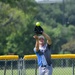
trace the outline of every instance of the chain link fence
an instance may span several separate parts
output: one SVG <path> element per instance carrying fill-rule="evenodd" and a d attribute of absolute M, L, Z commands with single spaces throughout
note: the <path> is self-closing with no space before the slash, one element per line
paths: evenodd
<path fill-rule="evenodd" d="M 75 60 L 73 59 L 54 59 L 52 60 L 53 64 L 53 75 L 75 75 L 75 70 L 74 72 L 75 68 L 74 70 L 75 64 Z M 36 63 L 36 60 L 27 60 L 25 61 L 26 65 L 25 68 L 26 66 L 26 75 L 38 75 L 38 67 Z"/>
<path fill-rule="evenodd" d="M 18 68 L 17 61 L 15 60 L 0 60 L 0 75 L 18 75 Z"/>
<path fill-rule="evenodd" d="M 75 65 L 75 56 L 73 53 L 72 55 L 64 54 L 61 55 L 59 54 L 55 55 L 52 55 L 52 61 L 53 65 L 52 63 L 53 67 L 53 74 L 51 75 L 75 75 L 75 67 L 74 69 Z M 34 56 L 32 55 L 28 55 L 30 56 L 25 56 L 26 61 L 25 59 L 24 62 L 25 60 L 25 70 L 26 72 L 25 71 L 26 75 L 38 75 L 38 67 L 36 58 L 35 54 Z M 33 59 L 34 59 L 34 60 L 33 61 Z"/>
<path fill-rule="evenodd" d="M 38 71 L 37 58 L 34 54 L 33 56 L 31 55 L 26 56 L 23 58 L 19 58 L 15 59 L 14 56 L 14 54 L 12 59 L 9 55 L 7 60 L 7 58 L 0 59 L 0 75 L 38 75 Z M 75 55 L 74 54 L 66 56 L 68 55 L 65 55 L 64 57 L 64 53 L 63 56 L 62 54 L 60 58 L 60 55 L 58 55 L 52 56 L 53 70 L 53 75 L 75 75 Z"/>
<path fill-rule="evenodd" d="M 19 73 L 18 70 L 19 72 L 18 67 L 18 62 L 19 58 L 18 55 L 2 55 L 4 56 L 0 56 L 0 75 L 19 75 Z"/>

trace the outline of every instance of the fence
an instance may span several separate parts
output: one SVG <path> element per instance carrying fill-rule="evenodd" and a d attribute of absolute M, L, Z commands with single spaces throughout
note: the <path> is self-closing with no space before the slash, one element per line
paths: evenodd
<path fill-rule="evenodd" d="M 18 75 L 18 65 L 17 65 L 19 57 L 17 56 L 19 55 L 2 55 L 4 56 L 0 56 L 0 75 Z"/>
<path fill-rule="evenodd" d="M 0 75 L 38 75 L 38 72 L 37 59 L 36 55 L 25 55 L 24 58 L 19 58 L 19 56 L 17 55 L 2 55 L 4 56 L 0 56 Z M 53 75 L 75 75 L 75 68 L 74 70 L 75 64 L 75 54 L 53 54 L 52 56 L 51 54 L 53 65 Z"/>
<path fill-rule="evenodd" d="M 53 54 L 55 55 L 51 55 L 52 59 L 53 67 L 53 75 L 75 75 L 75 68 L 74 70 L 75 64 L 75 54 Z M 26 71 L 26 75 L 38 75 L 38 71 L 37 60 L 35 59 L 37 59 L 36 55 L 25 55 L 24 58 L 26 66 L 25 65 Z"/>

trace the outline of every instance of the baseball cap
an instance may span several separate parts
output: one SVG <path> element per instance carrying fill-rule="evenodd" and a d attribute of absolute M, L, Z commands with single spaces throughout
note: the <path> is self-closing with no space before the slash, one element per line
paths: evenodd
<path fill-rule="evenodd" d="M 40 35 L 39 38 L 40 40 L 40 38 L 45 39 L 44 36 Z"/>

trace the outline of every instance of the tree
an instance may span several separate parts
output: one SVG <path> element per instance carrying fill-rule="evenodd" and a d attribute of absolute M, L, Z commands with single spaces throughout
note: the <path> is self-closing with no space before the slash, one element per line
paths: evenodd
<path fill-rule="evenodd" d="M 13 52 L 14 54 L 18 54 L 23 56 L 25 54 L 32 54 L 33 52 L 34 43 L 33 36 L 34 34 L 33 29 L 35 25 L 36 20 L 37 21 L 41 21 L 41 24 L 45 31 L 51 36 L 53 43 L 52 49 L 53 53 L 60 53 L 62 45 L 66 44 L 67 43 L 71 40 L 74 39 L 75 31 L 75 26 L 74 28 L 75 23 L 74 20 L 75 12 L 74 7 L 75 9 L 75 5 L 71 3 L 75 3 L 72 1 L 75 1 L 75 0 L 73 0 L 69 2 L 65 2 L 65 13 L 63 13 L 63 5 L 62 3 L 58 4 L 54 3 L 56 4 L 45 4 L 45 5 L 43 4 L 41 5 L 34 2 L 33 1 L 35 0 L 0 0 L 0 54 L 8 54 L 9 52 Z M 64 16 L 65 21 L 63 25 L 63 18 Z"/>
<path fill-rule="evenodd" d="M 62 45 L 62 50 L 64 51 L 68 51 L 74 54 L 75 52 L 75 40 L 71 40 L 73 41 L 69 41 L 68 43 Z"/>
<path fill-rule="evenodd" d="M 5 53 L 6 54 L 10 52 L 14 52 L 15 54 L 24 55 L 22 54 L 26 54 L 29 53 L 27 52 L 32 53 L 28 51 L 32 46 L 33 43 L 29 41 L 31 41 L 30 37 L 31 39 L 32 35 L 33 31 L 32 32 L 33 27 L 34 23 L 33 25 L 33 20 L 34 16 L 30 14 L 29 16 L 29 13 L 25 13 L 21 10 L 19 10 L 16 8 L 9 7 L 11 6 L 8 4 L 1 3 L 2 8 L 0 8 L 1 9 L 0 16 L 1 14 L 1 19 L 0 20 L 1 20 L 0 24 L 1 28 L 0 26 L 1 36 L 0 34 L 1 42 L 0 40 L 1 44 L 2 47 L 1 48 L 2 53 L 0 54 Z M 28 42 L 29 45 L 27 45 Z M 3 35 L 4 34 L 6 35 Z"/>

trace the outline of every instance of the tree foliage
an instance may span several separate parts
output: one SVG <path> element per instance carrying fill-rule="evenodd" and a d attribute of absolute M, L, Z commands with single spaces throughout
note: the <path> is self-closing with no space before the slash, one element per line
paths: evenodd
<path fill-rule="evenodd" d="M 33 38 L 34 33 L 33 30 L 36 21 L 41 21 L 41 26 L 43 27 L 44 31 L 48 33 L 51 37 L 53 42 L 52 45 L 52 53 L 60 53 L 63 49 L 65 50 L 69 48 L 69 52 L 72 49 L 73 51 L 75 48 L 73 46 L 74 46 L 74 44 L 72 40 L 74 40 L 75 36 L 75 9 L 74 11 L 75 7 L 75 0 L 69 0 L 69 2 L 65 2 L 65 4 L 63 7 L 63 3 L 47 4 L 38 4 L 33 1 L 35 0 L 0 0 L 0 52 L 1 56 L 3 54 L 7 54 L 12 53 L 17 54 L 21 56 L 23 56 L 25 54 L 33 54 L 33 50 L 35 42 L 35 40 Z M 67 45 L 67 44 L 71 43 L 72 43 L 71 46 Z M 71 48 L 73 47 L 74 48 L 73 49 Z M 64 10 L 63 8 L 64 6 Z"/>
<path fill-rule="evenodd" d="M 68 51 L 72 53 L 75 53 L 75 40 L 71 40 L 73 41 L 70 41 L 67 43 L 63 45 L 62 46 L 62 50 L 64 51 Z"/>

